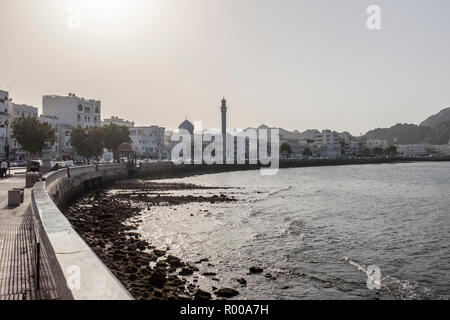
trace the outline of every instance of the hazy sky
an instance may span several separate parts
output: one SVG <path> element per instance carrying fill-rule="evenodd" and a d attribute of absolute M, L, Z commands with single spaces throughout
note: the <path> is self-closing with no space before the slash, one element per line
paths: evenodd
<path fill-rule="evenodd" d="M 220 127 L 220 99 L 225 95 L 229 101 L 229 125 L 238 128 L 265 124 L 292 129 L 327 128 L 340 131 L 347 130 L 355 134 L 377 127 L 390 126 L 398 122 L 418 123 L 450 104 L 450 0 L 421 1 L 403 0 L 327 0 L 219 0 L 0 0 L 0 86 L 9 91 L 16 102 L 34 105 L 41 109 L 42 95 L 75 93 L 80 97 L 101 99 L 103 108 L 103 118 L 115 115 L 134 121 L 140 125 L 162 125 L 172 129 L 187 117 L 191 120 L 203 120 L 206 127 Z M 382 27 L 380 31 L 369 31 L 366 26 L 367 8 L 371 3 L 381 7 Z M 81 19 L 70 19 L 79 8 Z"/>

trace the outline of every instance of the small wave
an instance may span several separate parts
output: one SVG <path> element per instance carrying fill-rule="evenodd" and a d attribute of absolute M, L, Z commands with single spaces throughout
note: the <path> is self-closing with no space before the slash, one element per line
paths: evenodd
<path fill-rule="evenodd" d="M 253 200 L 252 202 L 257 202 L 262 201 L 268 199 L 268 198 L 283 192 L 286 191 L 287 191 L 293 188 L 293 186 L 287 186 L 289 187 L 285 187 L 269 191 L 263 191 L 259 189 L 255 189 L 253 193 L 256 194 L 261 194 L 261 197 L 259 197 Z"/>

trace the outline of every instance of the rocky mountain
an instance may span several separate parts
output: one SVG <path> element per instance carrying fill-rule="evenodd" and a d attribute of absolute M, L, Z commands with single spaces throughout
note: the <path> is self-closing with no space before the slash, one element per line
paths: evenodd
<path fill-rule="evenodd" d="M 425 140 L 428 143 L 435 145 L 439 145 L 448 144 L 450 140 L 450 121 L 439 123 L 433 127 L 431 131 L 427 136 Z"/>
<path fill-rule="evenodd" d="M 412 124 L 397 124 L 390 128 L 380 128 L 367 132 L 365 136 L 368 139 L 376 139 L 387 140 L 391 144 L 395 143 L 404 144 L 414 144 L 424 142 L 429 133 L 432 131 L 432 127 L 420 126 Z"/>
<path fill-rule="evenodd" d="M 379 139 L 386 140 L 391 144 L 395 143 L 404 144 L 413 144 L 426 143 L 440 145 L 449 143 L 450 135 L 450 107 L 442 110 L 437 114 L 430 117 L 419 125 L 411 124 L 397 124 L 390 128 L 380 128 L 367 132 L 365 136 L 368 139 Z"/>
<path fill-rule="evenodd" d="M 450 121 L 450 107 L 449 107 L 442 110 L 438 113 L 430 117 L 424 121 L 419 125 L 423 126 L 434 127 L 439 124 L 442 123 Z"/>

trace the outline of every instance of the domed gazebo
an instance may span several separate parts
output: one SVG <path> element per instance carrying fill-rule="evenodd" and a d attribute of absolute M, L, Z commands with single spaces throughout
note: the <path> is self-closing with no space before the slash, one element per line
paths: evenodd
<path fill-rule="evenodd" d="M 114 154 L 114 158 L 115 162 L 122 163 L 126 163 L 131 165 L 134 166 L 136 165 L 136 153 L 133 149 L 130 143 L 122 143 L 117 149 L 115 153 Z"/>

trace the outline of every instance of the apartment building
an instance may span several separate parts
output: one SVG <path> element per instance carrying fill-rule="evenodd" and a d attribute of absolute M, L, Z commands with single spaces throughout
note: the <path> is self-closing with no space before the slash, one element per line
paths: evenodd
<path fill-rule="evenodd" d="M 84 128 L 101 126 L 101 101 L 90 99 L 89 100 L 78 97 L 70 92 L 68 96 L 47 95 L 43 97 L 43 114 L 58 117 L 61 124 L 66 124 L 75 127 L 80 127 Z"/>
<path fill-rule="evenodd" d="M 142 126 L 140 127 L 134 127 L 130 128 L 130 135 L 132 142 L 133 148 L 136 152 L 140 158 L 159 159 L 163 158 L 165 143 L 165 128 L 157 126 Z"/>

